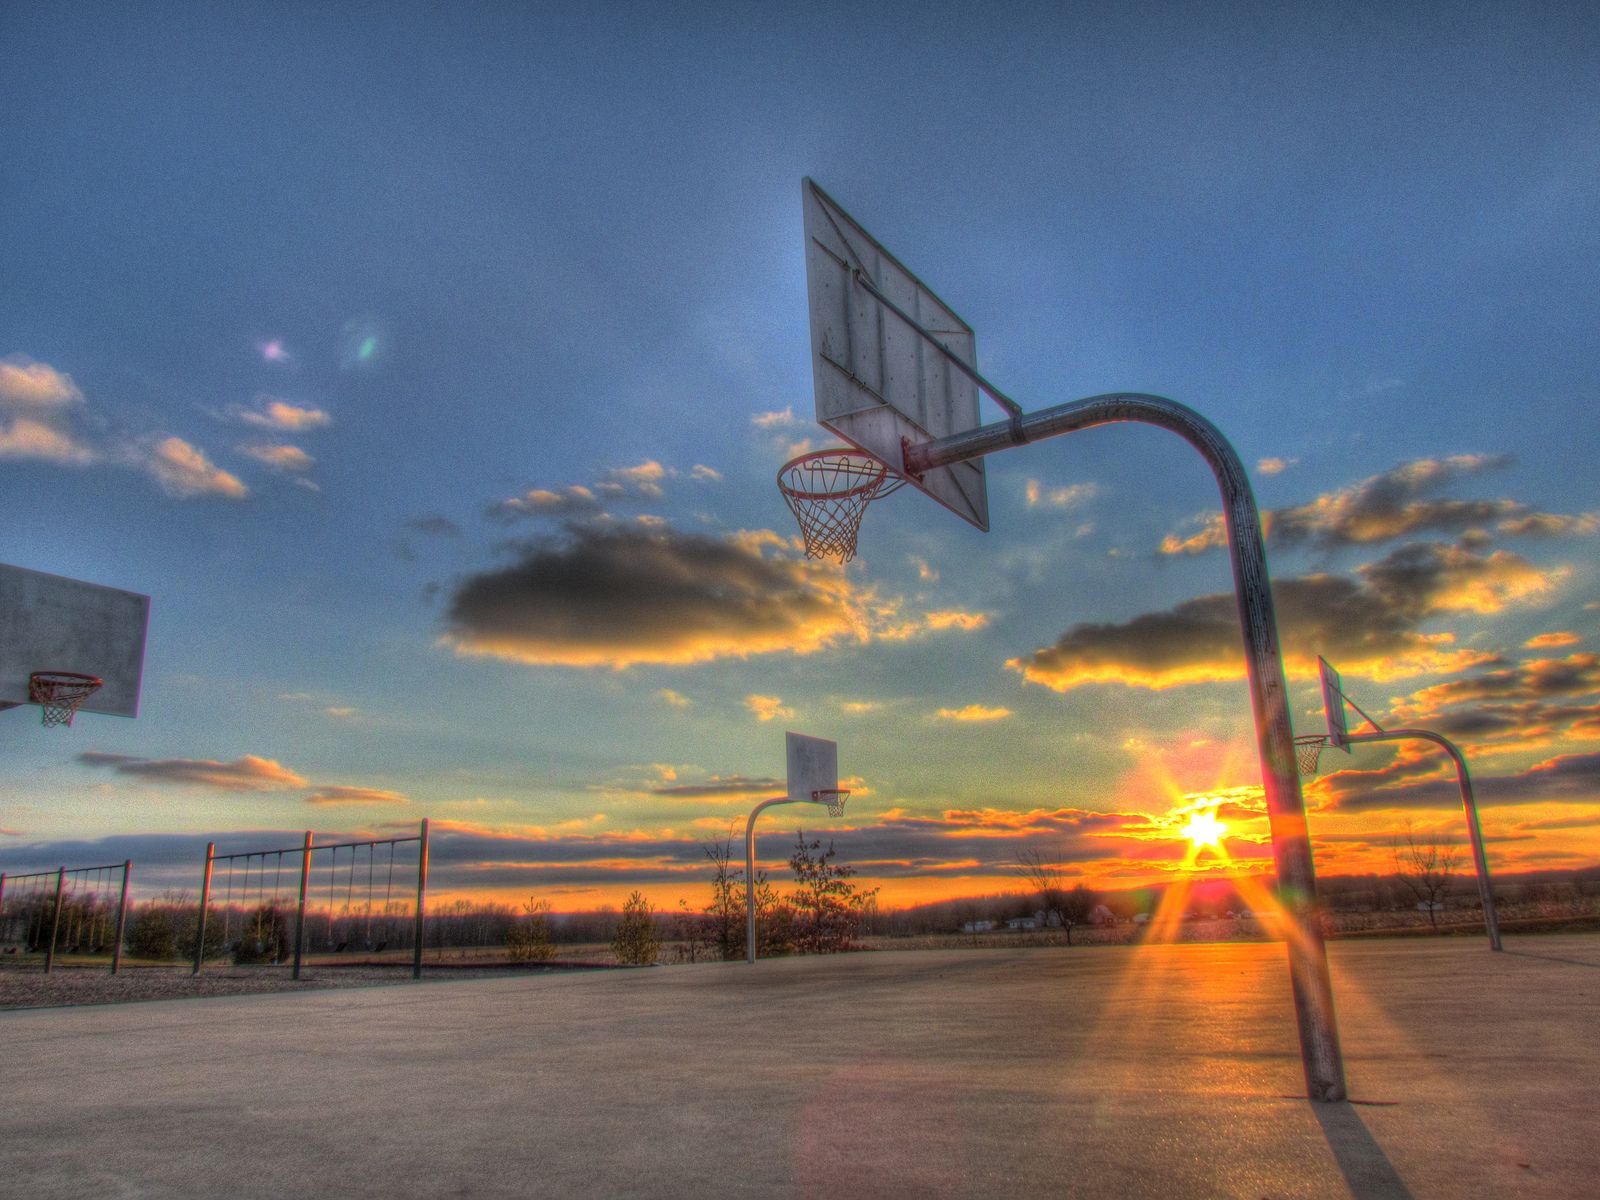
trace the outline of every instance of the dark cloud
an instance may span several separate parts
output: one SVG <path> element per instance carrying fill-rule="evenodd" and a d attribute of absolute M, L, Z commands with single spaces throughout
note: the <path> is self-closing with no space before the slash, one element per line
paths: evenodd
<path fill-rule="evenodd" d="M 569 526 L 564 537 L 541 539 L 518 548 L 519 559 L 508 567 L 473 575 L 457 584 L 448 602 L 446 642 L 463 654 L 484 655 L 537 664 L 625 667 L 637 663 L 675 664 L 782 651 L 805 654 L 849 638 L 866 638 L 870 615 L 843 573 L 764 552 L 786 544 L 773 533 L 739 534 L 721 538 L 679 532 L 669 527 Z"/>
<path fill-rule="evenodd" d="M 84 765 L 109 768 L 118 773 L 149 781 L 176 783 L 236 792 L 255 792 L 304 787 L 307 781 L 292 770 L 273 760 L 247 754 L 230 762 L 184 759 L 148 759 L 132 756 L 89 751 L 78 755 L 78 761 Z"/>
<path fill-rule="evenodd" d="M 1457 670 L 1497 659 L 1479 652 L 1459 649 L 1418 627 L 1432 615 L 1464 608 L 1486 613 L 1546 590 L 1552 578 L 1514 555 L 1455 546 L 1412 545 L 1360 569 L 1360 580 L 1324 574 L 1278 579 L 1272 588 L 1287 669 L 1299 674 L 1313 674 L 1319 653 L 1350 672 L 1378 679 Z M 1241 678 L 1245 671 L 1235 595 L 1226 593 L 1198 597 L 1161 612 L 1143 614 L 1123 623 L 1085 623 L 1071 628 L 1053 645 L 1007 663 L 1029 680 L 1062 692 L 1089 683 L 1117 682 L 1154 688 Z"/>
<path fill-rule="evenodd" d="M 753 778 L 734 775 L 730 776 L 712 776 L 709 780 L 699 783 L 675 784 L 650 788 L 651 795 L 678 798 L 736 798 L 785 794 L 786 786 L 783 782 L 773 778 Z"/>
<path fill-rule="evenodd" d="M 1461 795 L 1454 770 L 1437 749 L 1429 754 L 1405 753 L 1397 758 L 1397 766 L 1368 771 L 1341 771 L 1322 780 L 1314 788 L 1318 803 L 1344 811 L 1382 809 L 1458 807 Z M 1481 810 L 1496 805 L 1548 802 L 1593 803 L 1600 799 L 1600 753 L 1560 755 L 1534 765 L 1522 772 L 1493 775 L 1473 774 L 1474 796 Z"/>
<path fill-rule="evenodd" d="M 1506 456 L 1458 455 L 1444 458 L 1414 460 L 1341 489 L 1318 496 L 1307 504 L 1264 512 L 1263 525 L 1271 545 L 1285 547 L 1308 545 L 1325 549 L 1393 540 L 1423 532 L 1456 532 L 1493 525 L 1509 535 L 1548 537 L 1596 532 L 1600 523 L 1594 514 L 1565 515 L 1530 512 L 1526 505 L 1509 499 L 1468 500 L 1433 498 L 1433 494 L 1456 480 L 1509 466 L 1511 460 Z M 1220 513 L 1199 518 L 1199 529 L 1190 535 L 1168 535 L 1160 547 L 1163 554 L 1196 554 L 1226 546 L 1226 534 Z"/>
<path fill-rule="evenodd" d="M 422 514 L 405 521 L 405 527 L 415 532 L 431 536 L 460 537 L 463 532 L 460 526 L 448 517 L 438 514 Z"/>
<path fill-rule="evenodd" d="M 1450 706 L 1469 701 L 1494 700 L 1541 700 L 1557 697 L 1592 695 L 1600 692 L 1600 654 L 1576 653 L 1560 658 L 1537 659 L 1428 687 L 1411 695 L 1396 711 L 1407 720 L 1429 717 Z"/>

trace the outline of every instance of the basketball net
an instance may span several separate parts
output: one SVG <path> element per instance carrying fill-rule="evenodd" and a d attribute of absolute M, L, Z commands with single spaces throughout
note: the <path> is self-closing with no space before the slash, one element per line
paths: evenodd
<path fill-rule="evenodd" d="M 899 488 L 905 480 L 890 475 L 884 464 L 876 458 L 851 450 L 833 449 L 804 454 L 786 463 L 779 471 L 777 483 L 802 530 L 807 558 L 833 558 L 843 565 L 855 557 L 858 531 L 868 503 Z"/>
<path fill-rule="evenodd" d="M 30 699 L 42 707 L 42 723 L 45 727 L 70 726 L 77 710 L 85 700 L 102 686 L 102 679 L 93 676 L 68 672 L 35 672 L 30 677 Z"/>

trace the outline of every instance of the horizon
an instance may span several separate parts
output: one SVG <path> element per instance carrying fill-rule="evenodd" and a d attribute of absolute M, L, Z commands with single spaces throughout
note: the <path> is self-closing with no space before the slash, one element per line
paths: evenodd
<path fill-rule="evenodd" d="M 31 707 L 0 712 L 11 734 L 0 780 L 0 871 L 132 860 L 176 879 L 213 839 L 233 851 L 434 828 L 436 876 L 461 895 L 692 899 L 707 842 L 782 788 L 784 729 L 837 740 L 846 816 L 803 821 L 891 905 L 992 888 L 1031 849 L 1099 891 L 1273 869 L 1217 489 L 1189 448 L 1157 430 L 1109 427 L 988 458 L 988 535 L 909 489 L 870 506 L 850 565 L 807 561 L 773 478 L 786 458 L 834 442 L 813 420 L 799 181 L 813 177 L 976 330 L 979 369 L 1030 409 L 1107 391 L 1147 389 L 1189 404 L 1219 425 L 1247 465 L 1263 516 L 1296 731 L 1321 732 L 1318 655 L 1384 724 L 1436 728 L 1467 752 L 1494 873 L 1600 865 L 1600 376 L 1591 323 L 1600 301 L 1597 15 L 1585 6 L 1259 15 L 1248 9 L 1014 12 L 976 28 L 911 7 L 669 11 L 628 1 L 583 11 L 389 9 L 373 13 L 175 3 L 104 12 L 12 7 L 0 15 L 10 53 L 0 104 L 16 170 L 0 193 L 0 460 L 13 502 L 2 561 L 152 596 L 140 715 L 36 731 Z M 1380 870 L 1397 836 L 1466 843 L 1452 768 L 1439 752 L 1408 743 L 1332 751 L 1304 795 L 1319 876 Z M 761 864 L 778 875 L 793 824 L 787 812 L 762 821 Z M 1225 826 L 1213 847 L 1184 834 L 1200 818 Z"/>

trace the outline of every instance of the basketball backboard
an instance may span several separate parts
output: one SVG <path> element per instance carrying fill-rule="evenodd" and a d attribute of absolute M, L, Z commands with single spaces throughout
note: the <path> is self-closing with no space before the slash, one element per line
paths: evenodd
<path fill-rule="evenodd" d="M 1345 707 L 1345 699 L 1342 689 L 1340 675 L 1327 661 L 1319 656 L 1319 675 L 1326 716 L 1329 744 L 1351 754 Z"/>
<path fill-rule="evenodd" d="M 978 385 L 863 286 L 856 272 L 969 367 L 976 370 L 975 332 L 808 177 L 802 185 L 816 420 L 852 446 L 883 461 L 894 473 L 903 473 L 902 439 L 915 445 L 979 427 Z M 981 458 L 931 470 L 910 482 L 980 529 L 988 530 L 986 482 Z"/>
<path fill-rule="evenodd" d="M 787 776 L 788 800 L 802 802 L 815 802 L 819 792 L 832 792 L 838 789 L 837 745 L 834 741 L 788 732 L 786 736 Z"/>
<path fill-rule="evenodd" d="M 0 709 L 30 703 L 29 676 L 36 672 L 70 672 L 98 676 L 104 683 L 81 704 L 81 711 L 131 717 L 137 716 L 150 600 L 148 596 L 0 563 Z"/>

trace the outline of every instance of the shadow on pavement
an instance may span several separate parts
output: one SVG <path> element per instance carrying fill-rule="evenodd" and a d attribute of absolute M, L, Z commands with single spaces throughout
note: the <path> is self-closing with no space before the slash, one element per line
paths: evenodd
<path fill-rule="evenodd" d="M 1600 969 L 1600 963 L 1569 958 L 1558 955 L 1533 953 L 1525 950 L 1507 950 L 1502 951 L 1509 956 L 1523 957 L 1543 961 L 1557 962 L 1594 969 Z"/>
<path fill-rule="evenodd" d="M 1312 1103 L 1310 1107 L 1323 1130 L 1329 1146 L 1355 1200 L 1413 1200 L 1412 1194 L 1351 1103 Z"/>

